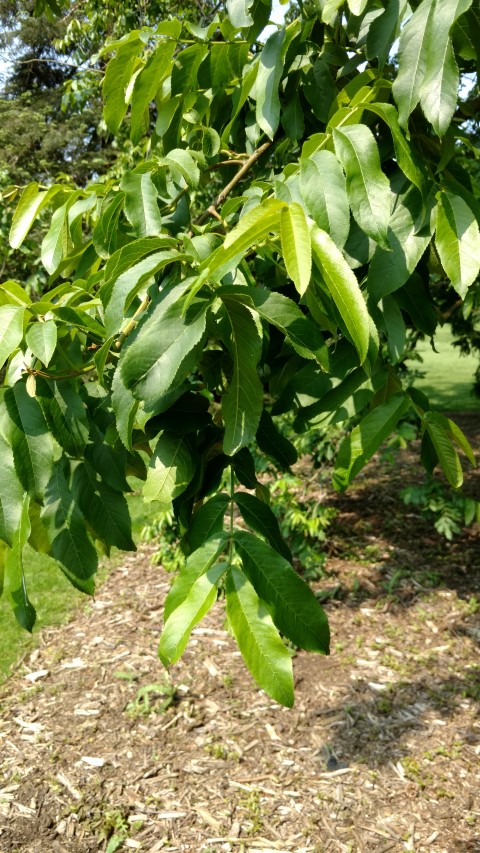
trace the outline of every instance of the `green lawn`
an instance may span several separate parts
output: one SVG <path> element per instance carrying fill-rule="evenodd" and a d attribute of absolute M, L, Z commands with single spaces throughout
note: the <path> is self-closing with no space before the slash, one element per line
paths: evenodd
<path fill-rule="evenodd" d="M 38 633 L 42 626 L 59 624 L 68 620 L 76 608 L 83 602 L 88 601 L 87 597 L 72 587 L 55 561 L 46 555 L 40 554 L 27 547 L 25 566 L 26 582 L 29 596 L 37 611 L 37 622 L 32 636 L 19 627 L 15 619 L 10 603 L 5 596 L 0 599 L 0 683 L 8 673 L 14 663 L 37 644 Z M 138 541 L 143 527 L 148 516 L 153 514 L 151 508 L 145 504 L 140 496 L 132 495 L 129 499 L 130 512 L 132 517 L 133 535 L 134 541 Z M 100 570 L 98 578 L 99 584 L 108 572 L 108 566 Z"/>
<path fill-rule="evenodd" d="M 480 398 L 473 393 L 473 387 L 474 375 L 480 361 L 474 356 L 464 356 L 459 353 L 458 349 L 452 346 L 452 339 L 449 327 L 445 326 L 435 335 L 435 343 L 436 353 L 432 348 L 429 340 L 422 341 L 418 347 L 418 351 L 424 362 L 409 361 L 409 367 L 424 375 L 415 379 L 414 384 L 428 396 L 432 405 L 439 409 L 453 411 L 480 410 Z"/>

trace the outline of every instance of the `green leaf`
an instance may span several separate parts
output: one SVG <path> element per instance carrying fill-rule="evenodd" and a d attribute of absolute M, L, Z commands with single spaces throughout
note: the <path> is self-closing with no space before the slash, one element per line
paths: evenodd
<path fill-rule="evenodd" d="M 348 196 L 353 215 L 359 226 L 365 233 L 383 247 L 388 249 L 387 232 L 390 214 L 391 195 L 389 181 L 381 169 L 379 151 L 373 134 L 365 125 L 357 124 L 332 129 L 336 153 L 345 170 Z"/>
<path fill-rule="evenodd" d="M 296 573 L 290 564 L 269 545 L 250 533 L 236 530 L 234 535 L 235 547 L 242 561 L 243 570 L 259 596 L 266 604 L 278 629 L 296 645 L 306 650 L 329 654 L 329 630 L 326 615 L 309 587 Z"/>
<path fill-rule="evenodd" d="M 100 257 L 106 259 L 116 251 L 119 232 L 119 228 L 118 224 L 120 215 L 122 213 L 125 196 L 124 192 L 117 192 L 102 211 L 98 221 L 92 233 L 92 239 L 95 250 Z"/>
<path fill-rule="evenodd" d="M 232 566 L 227 575 L 226 590 L 226 606 L 228 619 L 246 665 L 259 686 L 274 700 L 287 707 L 292 707 L 294 702 L 294 690 L 292 664 L 290 653 L 282 641 L 265 604 L 258 596 L 254 588 L 238 569 Z"/>
<path fill-rule="evenodd" d="M 473 450 L 468 440 L 462 431 L 455 422 L 437 412 L 429 411 L 425 417 L 428 422 L 436 424 L 444 430 L 452 441 L 453 441 L 459 446 L 473 466 L 476 467 L 476 462 Z"/>
<path fill-rule="evenodd" d="M 201 547 L 207 540 L 222 532 L 224 524 L 224 518 L 230 499 L 229 495 L 224 493 L 220 493 L 215 495 L 208 500 L 193 514 L 187 533 L 187 539 L 190 550 L 194 551 Z"/>
<path fill-rule="evenodd" d="M 168 156 L 160 159 L 158 163 L 167 165 L 174 173 L 178 173 L 185 180 L 187 185 L 193 188 L 197 187 L 200 179 L 200 172 L 197 164 L 195 160 L 187 150 L 176 148 L 169 151 Z"/>
<path fill-rule="evenodd" d="M 65 451 L 72 457 L 81 459 L 88 439 L 88 426 L 86 409 L 75 386 L 63 381 L 56 382 L 37 377 L 36 382 L 36 397 L 41 407 L 51 433 Z"/>
<path fill-rule="evenodd" d="M 9 357 L 18 347 L 23 337 L 23 323 L 25 311 L 25 307 L 9 304 L 0 305 L 0 369 Z"/>
<path fill-rule="evenodd" d="M 430 227 L 426 227 L 419 232 L 417 227 L 418 219 L 423 214 L 423 201 L 419 192 L 415 187 L 411 187 L 406 193 L 397 198 L 395 209 L 390 220 L 388 234 L 390 251 L 386 251 L 377 245 L 369 266 L 367 286 L 369 300 L 375 304 L 390 293 L 399 290 L 407 281 L 416 268 L 431 239 Z"/>
<path fill-rule="evenodd" d="M 362 364 L 367 357 L 370 338 L 370 320 L 364 298 L 355 275 L 346 262 L 341 252 L 327 233 L 313 225 L 311 233 L 313 256 L 317 266 L 333 299 L 348 332 L 357 350 Z"/>
<path fill-rule="evenodd" d="M 261 418 L 256 438 L 259 449 L 274 459 L 280 466 L 283 470 L 287 470 L 298 460 L 298 455 L 295 447 L 290 440 L 285 437 L 277 428 L 270 414 L 264 408 Z"/>
<path fill-rule="evenodd" d="M 140 329 L 137 337 L 125 351 L 121 366 L 122 377 L 126 387 L 132 389 L 134 396 L 146 402 L 148 408 L 153 408 L 157 400 L 169 390 L 180 385 L 193 368 L 197 359 L 196 348 L 203 339 L 205 333 L 208 304 L 195 300 L 184 314 L 183 301 L 174 302 L 166 307 L 164 302 L 160 302 Z"/>
<path fill-rule="evenodd" d="M 224 453 L 231 456 L 254 439 L 258 426 L 263 406 L 263 387 L 258 376 L 257 369 L 262 347 L 261 338 L 254 320 L 249 310 L 236 300 L 222 296 L 231 330 L 229 338 L 226 342 L 233 360 L 233 374 L 227 391 L 222 398 L 222 412 L 225 428 L 225 433 L 223 445 Z"/>
<path fill-rule="evenodd" d="M 410 400 L 403 394 L 395 394 L 364 417 L 348 436 L 343 440 L 337 455 L 333 477 L 333 483 L 337 491 L 344 491 L 345 489 L 378 449 L 382 443 L 390 434 L 399 420 L 409 410 Z"/>
<path fill-rule="evenodd" d="M 189 595 L 190 591 L 197 581 L 201 577 L 213 567 L 223 552 L 228 540 L 227 535 L 220 535 L 209 539 L 189 556 L 176 578 L 165 600 L 164 615 L 164 622 L 168 621 L 175 610 L 182 605 Z"/>
<path fill-rule="evenodd" d="M 399 122 L 398 113 L 395 107 L 391 104 L 374 102 L 376 103 L 365 103 L 365 109 L 379 116 L 388 126 L 391 132 L 395 153 L 395 158 L 400 168 L 409 180 L 413 182 L 417 187 L 422 188 L 423 178 L 421 170 L 414 159 L 414 150 L 405 137 L 401 129 Z"/>
<path fill-rule="evenodd" d="M 256 119 L 259 126 L 272 141 L 280 122 L 280 109 L 279 86 L 282 78 L 284 61 L 282 49 L 285 37 L 285 29 L 282 28 L 268 37 L 261 52 L 256 82 L 256 91 L 257 95 L 256 106 Z"/>
<path fill-rule="evenodd" d="M 41 251 L 41 256 L 42 262 L 49 274 L 53 274 L 59 266 L 62 260 L 69 252 L 72 247 L 72 243 L 68 223 L 68 202 L 57 209 L 53 214 L 50 227 L 42 242 Z"/>
<path fill-rule="evenodd" d="M 29 231 L 39 213 L 46 205 L 62 188 L 59 186 L 52 187 L 47 190 L 39 190 L 39 185 L 35 182 L 31 182 L 26 186 L 21 195 L 13 216 L 9 237 L 10 246 L 14 249 L 19 248 Z"/>
<path fill-rule="evenodd" d="M 215 278 L 221 278 L 230 270 L 235 267 L 247 251 L 255 244 L 259 242 L 272 231 L 278 231 L 280 226 L 280 212 L 286 204 L 275 199 L 269 199 L 249 211 L 240 219 L 238 223 L 226 236 L 223 244 L 201 263 L 199 267 L 199 273 L 207 271 L 208 278 L 215 273 Z"/>
<path fill-rule="evenodd" d="M 431 412 L 425 412 L 424 419 L 425 426 L 439 460 L 439 463 L 448 482 L 454 488 L 459 488 L 463 482 L 463 474 L 461 464 L 457 453 L 447 432 L 439 421 L 433 417 Z"/>
<path fill-rule="evenodd" d="M 266 539 L 272 547 L 282 555 L 288 562 L 292 563 L 293 559 L 290 549 L 282 536 L 276 516 L 268 505 L 256 497 L 245 492 L 236 492 L 234 497 L 235 501 L 246 524 Z"/>
<path fill-rule="evenodd" d="M 472 0 L 434 0 L 428 25 L 425 75 L 421 85 L 420 102 L 425 115 L 432 125 L 438 136 L 443 136 L 449 127 L 457 105 L 459 78 L 459 72 L 449 34 L 455 20 L 471 6 Z"/>
<path fill-rule="evenodd" d="M 0 434 L 1 473 L 0 482 L 0 539 L 12 548 L 15 534 L 19 527 L 21 522 L 23 495 L 23 489 L 16 474 L 12 449 Z"/>
<path fill-rule="evenodd" d="M 398 57 L 398 72 L 392 88 L 393 95 L 399 108 L 399 121 L 401 126 L 408 130 L 408 118 L 419 102 L 423 82 L 424 82 L 430 38 L 431 18 L 436 0 L 424 0 L 419 5 L 403 28 L 401 33 Z"/>
<path fill-rule="evenodd" d="M 133 172 L 124 176 L 120 184 L 120 188 L 125 194 L 125 213 L 128 220 L 134 228 L 137 237 L 158 236 L 162 226 L 162 220 L 157 202 L 157 190 L 153 182 L 150 172 Z"/>
<path fill-rule="evenodd" d="M 253 19 L 249 12 L 250 8 L 253 4 L 253 0 L 226 0 L 226 4 L 227 12 L 231 22 L 235 28 L 249 27 L 253 25 Z"/>
<path fill-rule="evenodd" d="M 189 485 L 194 473 L 195 467 L 190 448 L 184 438 L 176 436 L 171 436 L 166 433 L 162 433 L 156 444 L 154 452 L 150 460 L 147 478 L 143 491 L 144 501 L 156 501 L 160 503 L 159 512 L 171 512 L 172 500 L 182 494 Z"/>
<path fill-rule="evenodd" d="M 453 285 L 461 297 L 465 298 L 468 289 L 475 280 L 478 274 L 480 266 L 480 236 L 479 227 L 474 214 L 469 207 L 461 197 L 448 192 L 441 192 L 437 212 L 436 235 L 436 244 L 442 265 Z"/>
<path fill-rule="evenodd" d="M 170 237 L 156 237 L 142 238 L 134 241 L 122 247 L 111 256 L 105 267 L 105 283 L 101 289 L 100 294 L 104 305 L 106 305 L 111 294 L 111 290 L 114 282 L 125 272 L 132 268 L 137 262 L 146 256 L 163 249 L 175 247 L 175 240 Z"/>
<path fill-rule="evenodd" d="M 57 327 L 54 320 L 48 320 L 44 322 L 38 321 L 30 325 L 26 334 L 26 341 L 27 345 L 35 356 L 42 362 L 44 366 L 48 366 L 55 350 L 57 342 Z"/>
<path fill-rule="evenodd" d="M 84 520 L 71 491 L 66 476 L 68 469 L 64 462 L 59 462 L 54 465 L 53 472 L 45 493 L 45 503 L 41 516 L 47 528 L 51 542 L 51 554 L 60 564 L 63 571 L 73 585 L 82 592 L 93 595 L 95 587 L 94 578 L 98 564 L 97 552 L 88 535 Z"/>
<path fill-rule="evenodd" d="M 339 248 L 344 246 L 348 237 L 350 226 L 350 215 L 344 173 L 335 155 L 329 151 L 324 150 L 313 153 L 310 157 L 300 159 L 300 182 L 301 192 L 308 212 L 320 228 L 328 233 Z"/>
<path fill-rule="evenodd" d="M 388 60 L 390 50 L 397 36 L 399 26 L 400 14 L 400 4 L 399 0 L 387 0 L 385 10 L 371 24 L 368 31 L 366 44 L 367 50 L 367 58 L 371 60 L 377 56 L 380 70 L 385 65 Z"/>
<path fill-rule="evenodd" d="M 171 613 L 165 624 L 162 632 L 158 651 L 160 659 L 165 666 L 176 663 L 183 653 L 193 628 L 206 614 L 216 601 L 218 591 L 217 586 L 218 582 L 228 567 L 228 563 L 221 563 L 210 567 L 196 579 L 190 588 L 185 598 Z"/>
<path fill-rule="evenodd" d="M 300 295 L 304 294 L 310 282 L 312 262 L 312 255 L 310 235 L 304 211 L 299 204 L 292 203 L 282 208 L 280 215 L 280 231 L 282 252 L 288 274 Z"/>
<path fill-rule="evenodd" d="M 127 493 L 131 490 L 126 478 L 125 474 L 127 466 L 127 452 L 125 448 L 117 446 L 113 447 L 105 441 L 105 436 L 98 428 L 94 422 L 90 427 L 90 440 L 85 449 L 84 453 L 84 457 L 90 464 L 95 471 L 99 474 L 103 481 L 116 491 Z"/>
<path fill-rule="evenodd" d="M 282 125 L 288 138 L 296 140 L 302 138 L 305 131 L 305 126 L 303 108 L 298 93 L 295 94 L 284 107 L 282 113 Z"/>
<path fill-rule="evenodd" d="M 386 335 L 387 344 L 392 364 L 396 364 L 401 361 L 404 354 L 406 341 L 406 329 L 405 322 L 398 304 L 394 298 L 390 296 L 386 296 L 382 301 L 382 328 Z"/>
<path fill-rule="evenodd" d="M 170 264 L 185 257 L 173 249 L 153 253 L 144 258 L 126 270 L 113 282 L 101 289 L 100 295 L 106 305 L 105 316 L 105 329 L 108 337 L 118 333 L 124 321 L 126 312 L 141 288 L 146 286 L 152 277 Z"/>
<path fill-rule="evenodd" d="M 294 301 L 282 294 L 258 288 L 248 290 L 248 297 L 259 316 L 280 330 L 298 354 L 308 359 L 315 359 L 324 370 L 328 370 L 329 361 L 327 348 L 321 331 L 302 311 Z"/>
<path fill-rule="evenodd" d="M 110 133 L 116 134 L 125 115 L 128 107 L 126 96 L 127 88 L 133 74 L 139 50 L 142 45 L 140 38 L 133 38 L 133 40 L 124 44 L 117 49 L 117 55 L 108 62 L 103 81 L 104 119 Z"/>
<path fill-rule="evenodd" d="M 125 386 L 120 368 L 116 369 L 112 383 L 112 408 L 116 416 L 116 423 L 117 429 L 120 439 L 128 451 L 132 449 L 132 434 L 135 421 L 135 417 L 139 406 L 139 401 L 134 398 L 132 392 Z"/>
<path fill-rule="evenodd" d="M 74 472 L 73 481 L 73 492 L 83 515 L 94 532 L 95 537 L 108 546 L 114 546 L 122 550 L 136 551 L 136 547 L 131 536 L 131 521 L 127 503 L 123 494 L 115 491 L 98 478 L 96 473 L 87 461 L 77 465 Z"/>
<path fill-rule="evenodd" d="M 17 382 L 13 387 L 6 390 L 3 399 L 4 404 L 1 427 L 4 437 L 12 448 L 17 475 L 24 489 L 37 502 L 42 503 L 45 489 L 50 478 L 54 456 L 54 443 L 41 408 L 37 400 L 29 396 L 24 382 Z"/>
<path fill-rule="evenodd" d="M 144 116 L 162 83 L 171 68 L 174 53 L 177 45 L 174 40 L 160 42 L 149 58 L 145 66 L 135 79 L 132 97 L 130 132 L 130 137 L 135 145 L 140 141 L 144 124 Z"/>
<path fill-rule="evenodd" d="M 20 523 L 13 540 L 12 548 L 7 554 L 4 567 L 5 571 L 6 586 L 16 619 L 20 626 L 31 633 L 36 620 L 36 611 L 28 597 L 26 586 L 23 563 L 23 549 L 27 542 L 30 533 L 29 510 L 29 497 L 24 495 Z"/>

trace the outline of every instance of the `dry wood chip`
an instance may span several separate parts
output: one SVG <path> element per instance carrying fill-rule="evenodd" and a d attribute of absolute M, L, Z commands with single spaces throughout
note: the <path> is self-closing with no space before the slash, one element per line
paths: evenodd
<path fill-rule="evenodd" d="M 194 809 L 201 818 L 207 823 L 211 826 L 218 831 L 221 827 L 222 823 L 214 818 L 207 810 L 200 806 L 195 806 Z"/>
<path fill-rule="evenodd" d="M 281 739 L 276 732 L 274 726 L 269 723 L 266 723 L 265 726 L 267 732 L 271 740 L 276 741 L 280 741 Z"/>
<path fill-rule="evenodd" d="M 50 674 L 48 669 L 41 669 L 27 674 L 23 677 L 27 680 L 33 683 L 40 679 Z"/>
<path fill-rule="evenodd" d="M 142 845 L 140 842 L 132 839 L 128 839 L 124 842 L 124 846 L 131 849 L 141 849 Z"/>
<path fill-rule="evenodd" d="M 78 790 L 68 778 L 66 775 L 60 772 L 56 775 L 56 779 L 67 789 L 76 800 L 81 800 L 82 796 Z"/>
<path fill-rule="evenodd" d="M 157 812 L 154 816 L 159 820 L 174 820 L 183 818 L 187 816 L 187 812 L 167 811 Z"/>
<path fill-rule="evenodd" d="M 103 767 L 105 763 L 105 759 L 97 757 L 86 756 L 82 756 L 81 761 L 89 766 L 94 767 Z"/>

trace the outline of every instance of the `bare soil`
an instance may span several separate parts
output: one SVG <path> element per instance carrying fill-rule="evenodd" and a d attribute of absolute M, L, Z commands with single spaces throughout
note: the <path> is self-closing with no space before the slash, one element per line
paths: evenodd
<path fill-rule="evenodd" d="M 196 631 L 181 662 L 172 669 L 169 681 L 156 656 L 164 600 L 172 579 L 161 567 L 151 566 L 152 547 L 145 547 L 114 566 L 95 600 L 82 607 L 69 624 L 42 632 L 40 645 L 0 690 L 0 853 L 84 853 L 121 850 L 256 853 L 297 853 L 350 852 L 480 853 L 480 545 L 477 527 L 467 530 L 451 544 L 437 534 L 430 523 L 398 499 L 399 488 L 420 478 L 416 453 L 403 453 L 393 461 L 373 460 L 347 496 L 335 496 L 318 481 L 317 494 L 339 510 L 331 530 L 327 575 L 315 585 L 325 598 L 332 631 L 332 655 L 328 658 L 300 653 L 295 658 L 296 704 L 291 712 L 274 704 L 254 685 L 225 627 L 221 601 Z M 480 435 L 475 414 L 461 418 L 461 424 L 478 448 Z M 480 500 L 480 480 L 474 472 L 468 479 L 468 492 Z"/>

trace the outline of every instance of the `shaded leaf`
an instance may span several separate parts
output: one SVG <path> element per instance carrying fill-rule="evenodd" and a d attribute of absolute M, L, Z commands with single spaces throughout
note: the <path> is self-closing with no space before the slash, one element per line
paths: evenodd
<path fill-rule="evenodd" d="M 9 304 L 0 305 L 0 369 L 9 357 L 18 347 L 23 337 L 23 323 L 25 311 L 25 307 Z"/>
<path fill-rule="evenodd" d="M 190 448 L 184 438 L 163 433 L 157 441 L 154 452 L 150 460 L 147 478 L 143 491 L 145 501 L 156 501 L 160 503 L 159 511 L 166 512 L 171 511 L 172 500 L 182 494 L 189 485 L 193 475 L 195 467 Z"/>

